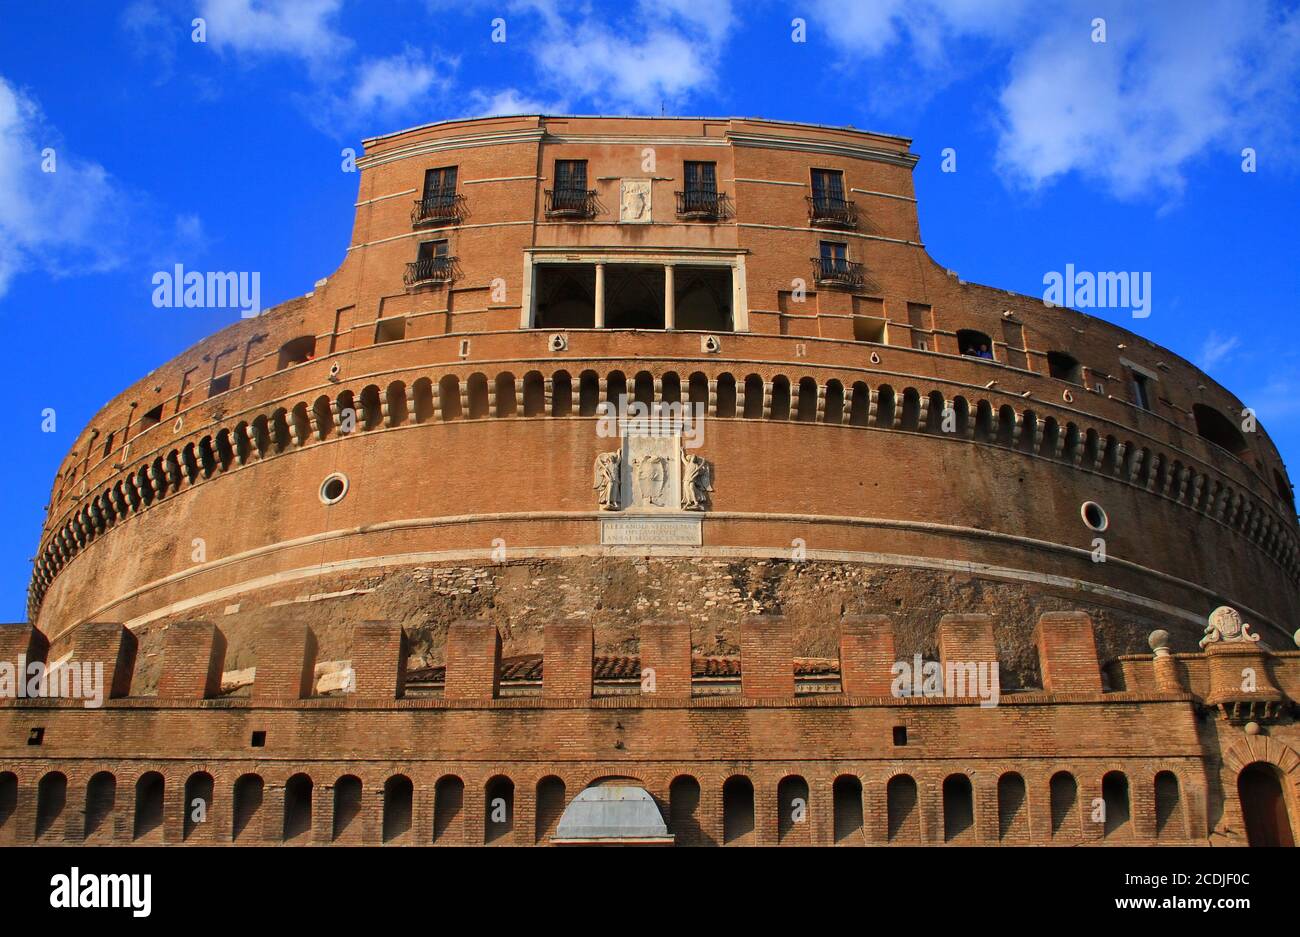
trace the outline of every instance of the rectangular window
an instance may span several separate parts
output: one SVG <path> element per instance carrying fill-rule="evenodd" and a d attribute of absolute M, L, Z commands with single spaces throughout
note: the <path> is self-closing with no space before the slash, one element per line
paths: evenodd
<path fill-rule="evenodd" d="M 229 372 L 219 377 L 214 377 L 210 382 L 208 393 L 209 398 L 225 392 L 229 390 L 231 385 L 231 374 Z"/>
<path fill-rule="evenodd" d="M 1133 371 L 1132 376 L 1134 392 L 1134 403 L 1143 409 L 1148 410 L 1152 410 L 1149 380 L 1146 375 Z"/>
<path fill-rule="evenodd" d="M 451 198 L 455 195 L 457 180 L 457 166 L 452 166 L 427 170 L 425 174 L 423 197 L 426 201 L 431 198 Z"/>
<path fill-rule="evenodd" d="M 842 262 L 846 260 L 846 244 L 841 242 L 822 241 L 820 244 L 820 255 L 824 261 L 828 260 L 838 262 Z"/>
<path fill-rule="evenodd" d="M 566 192 L 587 192 L 587 160 L 555 160 L 555 190 Z"/>
<path fill-rule="evenodd" d="M 375 340 L 376 344 L 401 340 L 405 338 L 406 320 L 405 316 L 401 316 L 381 320 L 377 323 Z"/>
<path fill-rule="evenodd" d="M 448 256 L 449 250 L 449 241 L 446 239 L 441 239 L 423 242 L 419 245 L 418 261 L 430 261 L 440 258 L 444 258 Z"/>
<path fill-rule="evenodd" d="M 716 162 L 708 162 L 686 161 L 684 164 L 685 192 L 692 193 L 715 195 L 717 190 L 716 185 Z"/>
<path fill-rule="evenodd" d="M 162 417 L 163 405 L 160 404 L 155 407 L 144 414 L 141 419 L 140 426 L 140 430 L 147 429 L 159 423 Z"/>
<path fill-rule="evenodd" d="M 836 170 L 812 169 L 812 188 L 814 200 L 818 203 L 832 203 L 844 201 L 844 195 L 843 172 Z"/>

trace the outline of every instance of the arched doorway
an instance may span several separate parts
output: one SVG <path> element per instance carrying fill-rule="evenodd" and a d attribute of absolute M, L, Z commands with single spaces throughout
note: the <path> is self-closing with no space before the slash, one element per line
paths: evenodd
<path fill-rule="evenodd" d="M 1294 846 L 1294 838 L 1288 814 L 1281 773 L 1277 767 L 1265 762 L 1255 762 L 1245 767 L 1238 776 L 1238 792 L 1249 846 Z"/>

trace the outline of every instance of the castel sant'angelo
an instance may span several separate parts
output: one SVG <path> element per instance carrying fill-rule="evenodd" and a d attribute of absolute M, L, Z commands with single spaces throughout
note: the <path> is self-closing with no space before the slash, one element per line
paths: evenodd
<path fill-rule="evenodd" d="M 1300 818 L 1299 534 L 1291 486 L 1278 452 L 1238 399 L 1186 361 L 1126 330 L 1042 299 L 969 283 L 932 261 L 920 236 L 908 139 L 856 130 L 758 120 L 520 116 L 438 123 L 365 141 L 352 239 L 341 267 L 306 295 L 230 325 L 122 391 L 80 432 L 55 479 L 23 624 L 0 628 L 0 661 L 103 667 L 103 702 L 9 692 L 0 703 L 0 842 L 270 844 L 1290 844 Z"/>

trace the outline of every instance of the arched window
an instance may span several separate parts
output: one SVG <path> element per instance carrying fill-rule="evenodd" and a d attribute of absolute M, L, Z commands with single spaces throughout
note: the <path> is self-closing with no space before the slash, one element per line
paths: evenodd
<path fill-rule="evenodd" d="M 733 776 L 723 784 L 723 845 L 746 844 L 751 840 L 755 826 L 754 793 L 752 782 L 745 776 Z"/>
<path fill-rule="evenodd" d="M 1003 842 L 1022 843 L 1029 841 L 1028 820 L 1028 811 L 1026 807 L 1026 786 L 1022 775 L 1010 771 L 999 778 L 998 787 L 999 837 Z"/>
<path fill-rule="evenodd" d="M 957 337 L 959 353 L 963 355 L 990 360 L 994 360 L 993 343 L 987 334 L 976 330 L 968 329 L 957 330 Z"/>
<path fill-rule="evenodd" d="M 284 343 L 280 348 L 277 370 L 282 370 L 293 365 L 305 362 L 314 358 L 316 343 L 315 335 L 306 335 L 294 338 Z"/>
<path fill-rule="evenodd" d="M 818 386 L 815 380 L 810 377 L 800 378 L 797 409 L 795 417 L 798 421 L 807 422 L 815 422 L 817 411 Z"/>
<path fill-rule="evenodd" d="M 679 776 L 671 782 L 669 790 L 669 807 L 671 830 L 675 837 L 675 843 L 679 845 L 703 845 L 706 840 L 697 816 L 701 796 L 700 785 L 695 778 L 688 776 Z"/>
<path fill-rule="evenodd" d="M 389 383 L 385 393 L 385 403 L 387 407 L 389 426 L 401 426 L 408 420 L 406 390 L 406 386 L 402 381 Z"/>
<path fill-rule="evenodd" d="M 1050 377 L 1076 384 L 1081 384 L 1081 370 L 1079 362 L 1070 354 L 1058 351 L 1049 351 L 1047 355 Z"/>
<path fill-rule="evenodd" d="M 487 378 L 483 373 L 476 373 L 470 375 L 467 381 L 468 393 L 468 403 L 469 407 L 468 418 L 473 419 L 488 417 L 489 411 L 488 391 Z"/>
<path fill-rule="evenodd" d="M 84 828 L 84 834 L 87 839 L 113 837 L 113 819 L 116 797 L 116 778 L 110 772 L 97 772 L 90 780 L 87 787 Z"/>
<path fill-rule="evenodd" d="M 1052 836 L 1070 839 L 1077 839 L 1081 832 L 1077 810 L 1078 792 L 1076 779 L 1067 772 L 1057 772 L 1050 780 L 1050 812 Z"/>
<path fill-rule="evenodd" d="M 862 840 L 864 821 L 862 791 L 861 781 L 857 777 L 845 775 L 837 778 L 833 786 L 834 842 L 838 843 Z"/>
<path fill-rule="evenodd" d="M 556 371 L 552 378 L 552 396 L 551 415 L 555 417 L 566 417 L 572 414 L 574 409 L 572 378 L 568 371 Z"/>
<path fill-rule="evenodd" d="M 588 370 L 581 372 L 579 379 L 579 397 L 578 402 L 579 408 L 578 412 L 580 416 L 591 416 L 596 414 L 600 400 L 599 377 L 596 372 Z"/>
<path fill-rule="evenodd" d="M 1243 768 L 1238 777 L 1238 793 L 1249 846 L 1294 846 L 1294 832 L 1289 817 L 1283 785 L 1283 776 L 1275 765 L 1257 761 Z"/>
<path fill-rule="evenodd" d="M 17 803 L 18 784 L 16 775 L 11 771 L 0 772 L 0 842 L 10 841 L 10 835 L 12 831 L 11 821 L 15 814 Z"/>
<path fill-rule="evenodd" d="M 1180 839 L 1185 836 L 1178 780 L 1175 774 L 1169 771 L 1161 771 L 1154 778 L 1156 819 L 1156 839 Z"/>
<path fill-rule="evenodd" d="M 864 382 L 855 382 L 852 389 L 849 417 L 849 424 L 857 426 L 869 426 L 870 402 L 870 390 Z"/>
<path fill-rule="evenodd" d="M 427 422 L 433 418 L 433 380 L 427 377 L 421 377 L 415 384 L 415 422 Z M 460 387 L 456 385 L 456 379 L 453 375 L 450 380 L 456 396 L 456 411 L 460 412 Z M 446 400 L 442 400 L 442 382 L 438 382 L 438 396 L 445 410 L 447 404 Z"/>
<path fill-rule="evenodd" d="M 1105 812 L 1104 837 L 1122 836 L 1130 832 L 1130 808 L 1129 785 L 1127 778 L 1122 772 L 1112 771 L 1104 775 L 1102 783 L 1102 791 Z"/>
<path fill-rule="evenodd" d="M 438 397 L 441 420 L 446 421 L 457 419 L 462 416 L 460 384 L 456 375 L 447 375 L 440 379 L 438 386 Z M 421 412 L 420 397 L 420 382 L 417 382 L 417 415 Z M 433 411 L 432 396 L 430 395 L 428 406 L 430 418 Z"/>
<path fill-rule="evenodd" d="M 633 400 L 648 406 L 655 401 L 654 378 L 649 372 L 641 371 L 635 375 L 633 389 Z"/>
<path fill-rule="evenodd" d="M 537 371 L 530 371 L 525 374 L 523 382 L 523 416 L 529 416 L 545 415 L 545 391 L 543 375 Z"/>
<path fill-rule="evenodd" d="M 165 782 L 162 774 L 155 771 L 144 773 L 137 781 L 135 795 L 135 806 L 133 838 L 137 840 L 161 838 L 164 807 L 164 792 Z"/>
<path fill-rule="evenodd" d="M 845 393 L 843 385 L 840 381 L 833 379 L 826 384 L 823 421 L 828 424 L 840 424 L 844 418 L 844 409 Z"/>
<path fill-rule="evenodd" d="M 508 840 L 513 830 L 514 815 L 513 808 L 514 785 L 512 780 L 503 776 L 496 776 L 489 780 L 485 787 L 484 842 L 488 844 L 499 841 Z"/>
<path fill-rule="evenodd" d="M 207 840 L 211 838 L 211 828 L 208 824 L 213 803 L 214 785 L 214 778 L 206 772 L 196 772 L 187 779 L 184 790 L 184 798 L 183 839 L 188 840 L 200 831 Z"/>
<path fill-rule="evenodd" d="M 778 784 L 777 798 L 778 802 L 777 831 L 779 843 L 808 843 L 811 839 L 811 820 L 809 816 L 809 785 L 803 777 L 795 775 L 784 778 Z"/>
<path fill-rule="evenodd" d="M 904 389 L 903 396 L 902 416 L 900 428 L 907 431 L 915 431 L 919 429 L 920 400 L 918 391 L 914 388 L 908 388 Z"/>
<path fill-rule="evenodd" d="M 346 775 L 339 778 L 334 784 L 332 840 L 337 842 L 345 839 L 355 841 L 360 839 L 360 823 L 356 822 L 362 808 L 362 781 L 354 775 Z"/>
<path fill-rule="evenodd" d="M 783 375 L 776 375 L 772 382 L 772 403 L 770 413 L 770 418 L 776 420 L 788 420 L 791 416 L 791 388 L 789 379 Z"/>
<path fill-rule="evenodd" d="M 58 771 L 43 775 L 38 785 L 35 835 L 39 838 L 51 832 L 61 817 L 66 804 L 67 784 L 67 777 Z"/>
<path fill-rule="evenodd" d="M 737 389 L 735 376 L 729 373 L 724 373 L 718 376 L 717 385 L 717 417 L 731 418 L 737 416 Z"/>
<path fill-rule="evenodd" d="M 495 417 L 513 417 L 517 414 L 516 387 L 514 375 L 508 372 L 497 375 L 495 382 L 495 398 L 496 408 Z"/>
<path fill-rule="evenodd" d="M 762 417 L 764 404 L 764 388 L 762 378 L 755 374 L 747 375 L 744 382 L 744 404 L 742 417 L 752 419 L 758 419 Z"/>
<path fill-rule="evenodd" d="M 1209 441 L 1236 455 L 1242 455 L 1247 449 L 1247 443 L 1234 422 L 1214 408 L 1198 403 L 1193 405 L 1193 412 L 1198 434 Z"/>
<path fill-rule="evenodd" d="M 435 786 L 434 815 L 434 842 L 442 844 L 463 844 L 462 814 L 464 794 L 464 785 L 462 780 L 455 776 L 445 776 L 440 778 Z"/>
<path fill-rule="evenodd" d="M 893 429 L 895 413 L 895 391 L 890 385 L 882 385 L 877 392 L 876 428 Z"/>
<path fill-rule="evenodd" d="M 299 838 L 305 839 L 310 833 L 312 822 L 313 792 L 314 786 L 311 778 L 302 772 L 289 778 L 285 785 L 284 794 L 283 840 L 287 843 Z"/>
<path fill-rule="evenodd" d="M 386 780 L 384 788 L 382 828 L 382 841 L 386 843 L 402 839 L 411 830 L 413 811 L 413 782 L 404 775 L 395 775 Z"/>
<path fill-rule="evenodd" d="M 887 809 L 887 841 L 892 842 L 903 842 L 920 843 L 920 821 L 918 805 L 918 789 L 914 779 L 907 775 L 896 775 L 889 780 L 886 791 Z"/>
<path fill-rule="evenodd" d="M 243 839 L 257 839 L 259 832 L 255 823 L 261 809 L 264 793 L 263 779 L 258 775 L 249 773 L 241 776 L 235 783 L 233 791 L 233 814 L 232 839 L 236 841 Z"/>
<path fill-rule="evenodd" d="M 974 810 L 972 784 L 966 774 L 952 774 L 945 779 L 942 787 L 944 823 L 944 842 L 958 842 L 973 838 L 974 830 Z"/>
<path fill-rule="evenodd" d="M 565 809 L 566 789 L 563 779 L 553 776 L 547 776 L 537 783 L 536 798 L 535 842 L 543 843 L 554 833 L 559 820 Z"/>

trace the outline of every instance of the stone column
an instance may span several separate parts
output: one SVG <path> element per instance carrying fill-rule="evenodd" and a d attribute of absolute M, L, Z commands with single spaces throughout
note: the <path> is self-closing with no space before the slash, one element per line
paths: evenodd
<path fill-rule="evenodd" d="M 675 302 L 674 269 L 673 265 L 667 263 L 664 267 L 664 330 L 671 330 L 675 328 Z"/>
<path fill-rule="evenodd" d="M 605 265 L 598 262 L 595 266 L 594 326 L 599 329 L 605 327 Z"/>

